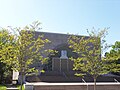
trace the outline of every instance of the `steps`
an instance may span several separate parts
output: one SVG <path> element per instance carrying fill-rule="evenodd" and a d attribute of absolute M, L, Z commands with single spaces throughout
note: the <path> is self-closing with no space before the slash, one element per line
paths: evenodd
<path fill-rule="evenodd" d="M 80 77 L 78 77 L 74 75 L 75 73 L 75 71 L 65 72 L 50 71 L 45 71 L 47 72 L 40 74 L 42 75 L 37 75 L 27 76 L 26 79 L 27 82 L 83 82 L 82 78 Z M 104 76 L 100 76 L 97 78 L 97 82 L 115 82 L 120 81 L 120 77 L 116 77 Z M 93 78 L 89 75 L 88 75 L 83 78 L 85 81 L 86 82 L 93 82 Z"/>

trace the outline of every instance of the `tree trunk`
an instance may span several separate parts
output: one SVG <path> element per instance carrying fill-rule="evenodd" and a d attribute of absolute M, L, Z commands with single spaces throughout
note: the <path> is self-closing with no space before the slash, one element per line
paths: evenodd
<path fill-rule="evenodd" d="M 0 76 L 0 85 L 2 83 L 1 74 Z"/>
<path fill-rule="evenodd" d="M 94 90 L 96 90 L 96 78 L 94 78 Z"/>
<path fill-rule="evenodd" d="M 20 86 L 20 90 L 22 90 L 23 80 L 23 74 L 21 74 Z"/>
<path fill-rule="evenodd" d="M 4 76 L 3 77 L 4 72 L 2 72 L 1 75 L 1 84 L 3 84 L 3 80 Z M 5 79 L 4 82 L 5 84 Z"/>

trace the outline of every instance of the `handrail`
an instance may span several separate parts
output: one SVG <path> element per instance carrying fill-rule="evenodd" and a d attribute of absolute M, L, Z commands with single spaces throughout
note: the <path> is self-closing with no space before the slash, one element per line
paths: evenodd
<path fill-rule="evenodd" d="M 87 82 L 82 78 L 82 80 L 85 84 Z"/>
<path fill-rule="evenodd" d="M 88 90 L 88 85 L 85 80 L 82 78 L 82 80 L 85 84 L 86 83 L 87 87 L 87 90 Z"/>
<path fill-rule="evenodd" d="M 118 80 L 114 78 L 114 81 L 118 83 L 120 82 Z"/>
<path fill-rule="evenodd" d="M 63 72 L 62 71 L 63 77 L 64 75 L 66 79 L 67 78 L 68 79 L 67 75 Z"/>

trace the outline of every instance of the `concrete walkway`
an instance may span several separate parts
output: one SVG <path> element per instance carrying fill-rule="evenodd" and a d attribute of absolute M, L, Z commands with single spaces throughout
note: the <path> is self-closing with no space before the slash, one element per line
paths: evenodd
<path fill-rule="evenodd" d="M 52 83 L 40 82 L 36 82 L 34 83 L 26 83 L 26 85 L 94 85 L 94 83 Z M 120 85 L 120 83 L 114 82 L 106 82 L 104 83 L 100 82 L 95 83 L 98 85 Z"/>

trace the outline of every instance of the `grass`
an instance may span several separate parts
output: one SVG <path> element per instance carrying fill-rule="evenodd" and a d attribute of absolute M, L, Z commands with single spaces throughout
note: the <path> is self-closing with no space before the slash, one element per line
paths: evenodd
<path fill-rule="evenodd" d="M 0 85 L 0 90 L 6 90 L 6 86 L 4 85 Z"/>
<path fill-rule="evenodd" d="M 25 90 L 24 87 L 25 86 L 22 86 L 22 90 Z M 17 86 L 19 89 L 20 90 L 20 86 L 21 85 Z"/>
<path fill-rule="evenodd" d="M 0 85 L 0 90 L 6 90 L 7 86 L 6 88 L 6 85 Z M 20 89 L 20 85 L 15 86 L 18 88 L 19 88 L 19 90 L 20 90 Z M 24 87 L 25 86 L 22 86 L 22 90 L 25 90 Z"/>

